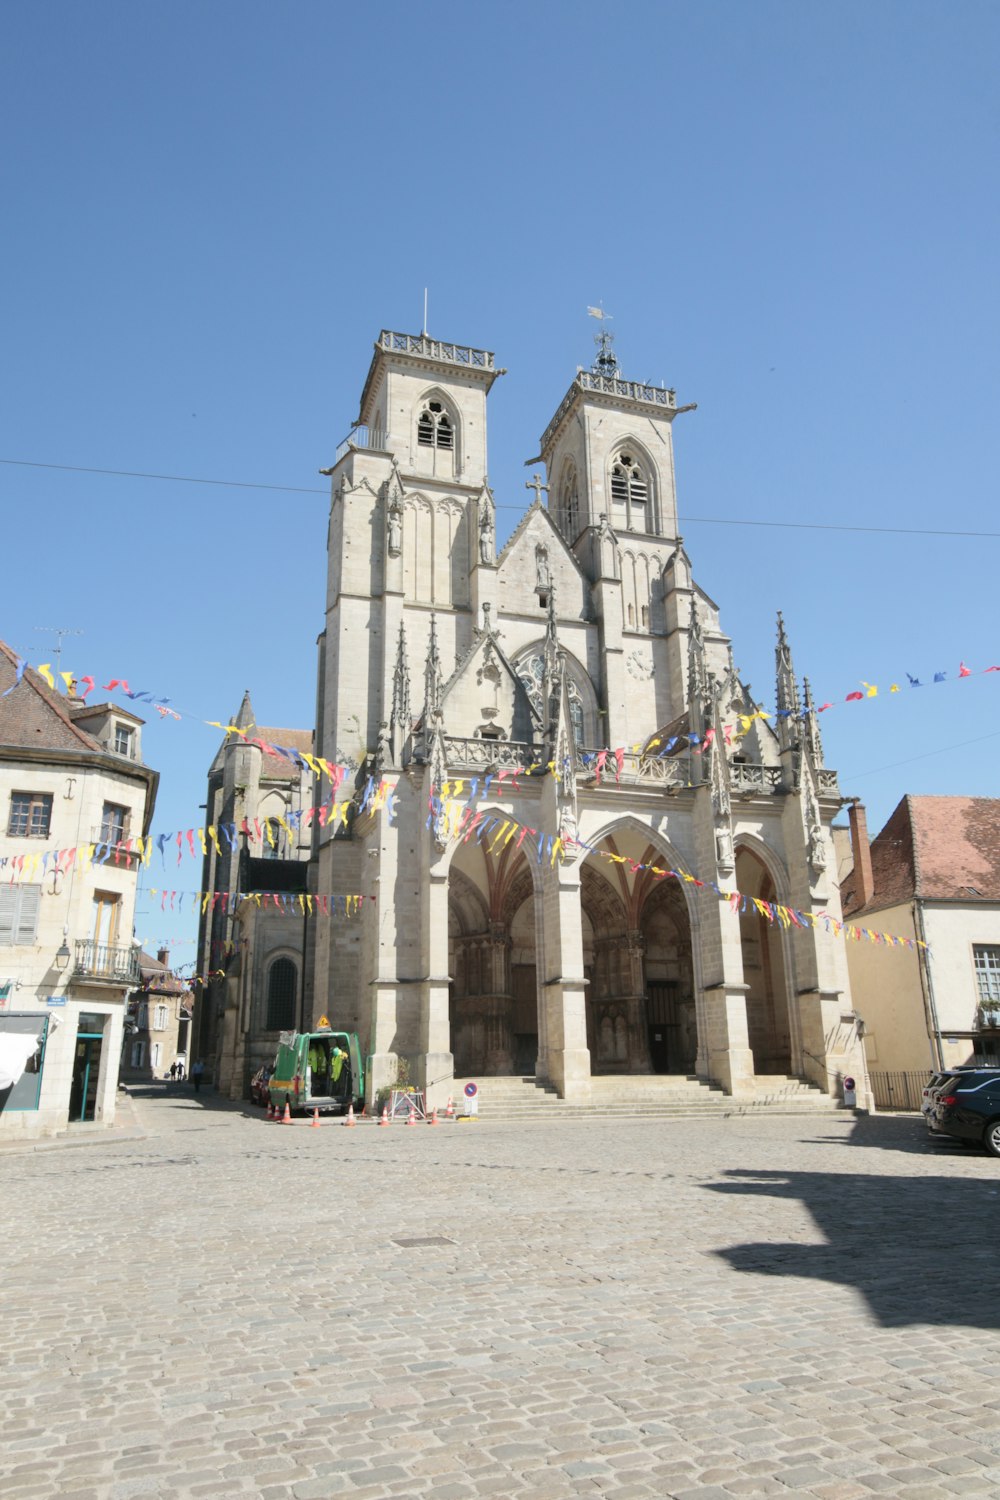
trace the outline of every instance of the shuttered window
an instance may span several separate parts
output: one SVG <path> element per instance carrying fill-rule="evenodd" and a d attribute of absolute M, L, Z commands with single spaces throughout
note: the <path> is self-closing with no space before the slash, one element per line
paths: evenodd
<path fill-rule="evenodd" d="M 0 946 L 32 946 L 35 941 L 40 904 L 41 886 L 35 885 L 6 886 L 0 886 Z"/>

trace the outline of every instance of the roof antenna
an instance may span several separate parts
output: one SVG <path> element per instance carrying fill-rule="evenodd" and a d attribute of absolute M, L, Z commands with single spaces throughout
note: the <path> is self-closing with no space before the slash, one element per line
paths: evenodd
<path fill-rule="evenodd" d="M 425 286 L 424 293 L 423 324 L 422 329 L 422 336 L 427 337 L 427 324 L 428 302 L 428 290 Z"/>
<path fill-rule="evenodd" d="M 34 627 L 35 631 L 54 633 L 57 637 L 57 643 L 55 651 L 56 670 L 58 674 L 61 661 L 62 637 L 70 635 L 81 636 L 84 630 L 78 629 L 47 627 Z"/>
<path fill-rule="evenodd" d="M 594 339 L 598 352 L 591 369 L 592 374 L 614 379 L 621 375 L 613 348 L 614 336 L 604 326 L 605 321 L 611 319 L 612 315 L 605 313 L 602 302 L 598 307 L 588 306 L 587 313 L 601 322 L 601 332 Z"/>

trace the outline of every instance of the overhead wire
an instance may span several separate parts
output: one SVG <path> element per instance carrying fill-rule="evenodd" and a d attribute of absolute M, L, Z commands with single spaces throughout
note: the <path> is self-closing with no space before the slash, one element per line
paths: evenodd
<path fill-rule="evenodd" d="M 956 529 L 850 525 L 846 524 L 679 515 L 677 519 L 685 524 L 707 524 L 730 526 L 817 530 L 831 532 L 967 538 L 972 539 L 1000 539 L 1000 532 Z M 0 458 L 0 464 L 4 465 L 115 477 L 127 477 L 151 480 L 286 493 L 327 495 L 327 488 L 283 485 L 158 473 L 146 471 L 132 471 L 7 458 Z M 509 503 L 494 502 L 497 509 L 523 512 L 525 507 Z"/>

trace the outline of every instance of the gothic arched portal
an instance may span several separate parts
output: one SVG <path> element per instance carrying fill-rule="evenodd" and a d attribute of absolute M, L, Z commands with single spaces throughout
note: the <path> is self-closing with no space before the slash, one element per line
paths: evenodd
<path fill-rule="evenodd" d="M 783 930 L 778 922 L 769 923 L 749 899 L 740 917 L 740 927 L 744 980 L 748 987 L 746 1002 L 748 1032 L 755 1074 L 760 1076 L 786 1075 L 792 1072 L 788 989 Z M 736 852 L 735 886 L 747 896 L 773 903 L 777 898 L 773 877 L 761 859 L 747 847 L 739 847 Z"/>
<path fill-rule="evenodd" d="M 602 851 L 615 857 L 629 851 L 624 863 L 592 856 L 580 867 L 585 969 L 588 978 L 587 1029 L 593 1074 L 695 1073 L 697 1037 L 691 931 L 685 899 L 676 882 L 656 877 L 638 866 L 663 861 L 637 830 L 622 829 L 602 842 Z"/>
<path fill-rule="evenodd" d="M 476 844 L 458 849 L 449 874 L 449 948 L 451 1044 L 456 1077 L 534 1075 L 538 1050 L 537 992 L 535 958 L 534 885 L 523 855 L 506 852 L 497 858 Z"/>

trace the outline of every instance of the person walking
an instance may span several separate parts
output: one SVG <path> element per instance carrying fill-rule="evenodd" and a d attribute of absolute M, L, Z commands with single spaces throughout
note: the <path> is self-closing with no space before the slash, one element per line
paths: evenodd
<path fill-rule="evenodd" d="M 198 1058 L 193 1065 L 191 1071 L 191 1077 L 196 1093 L 201 1091 L 200 1090 L 204 1072 L 204 1065 L 202 1060 Z"/>

